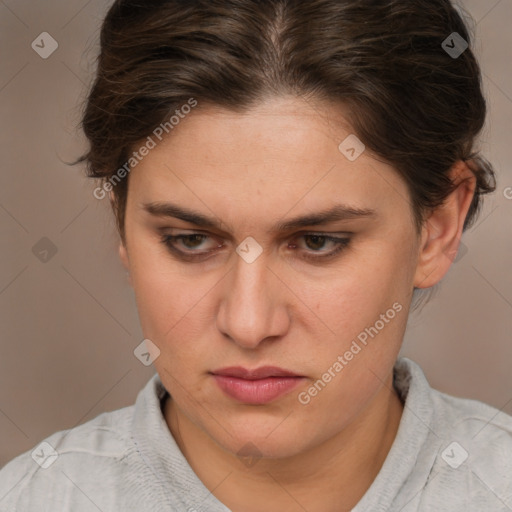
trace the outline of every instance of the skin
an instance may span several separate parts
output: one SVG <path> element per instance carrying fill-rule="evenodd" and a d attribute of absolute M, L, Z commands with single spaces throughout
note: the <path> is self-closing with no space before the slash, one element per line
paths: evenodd
<path fill-rule="evenodd" d="M 415 230 L 407 187 L 393 168 L 373 157 L 368 150 L 351 163 L 337 147 L 352 132 L 340 107 L 291 97 L 270 98 L 246 113 L 240 114 L 201 104 L 131 171 L 125 221 L 125 242 L 120 244 L 120 254 L 134 289 L 143 333 L 162 351 L 153 363 L 171 397 L 164 407 L 165 421 L 193 470 L 215 496 L 235 512 L 313 511 L 336 512 L 353 508 L 374 481 L 395 438 L 404 407 L 392 386 L 392 370 L 401 346 L 414 287 L 427 289 L 441 280 L 453 262 L 475 186 L 473 174 L 461 160 L 451 170 L 453 180 L 466 178 L 442 206 L 432 213 L 419 236 Z M 265 405 L 250 405 L 233 400 L 220 390 L 209 372 L 227 366 L 259 367 L 265 365 L 279 366 L 306 377 L 299 388 Z M 299 402 L 298 393 L 311 387 L 350 346 L 359 333 L 376 322 L 396 302 L 403 308 L 306 406 Z M 274 222 L 321 210 L 339 203 L 377 210 L 375 218 L 352 219 L 275 234 L 269 231 Z M 175 218 L 153 216 L 142 208 L 145 203 L 171 201 L 222 221 L 222 229 L 204 229 Z M 174 242 L 180 250 L 192 252 L 214 251 L 201 262 L 181 261 L 162 244 L 162 234 L 204 234 L 211 238 Z M 351 236 L 350 244 L 332 259 L 313 263 L 303 256 L 325 254 L 336 248 L 327 240 L 314 241 L 302 235 L 313 232 L 329 236 Z M 264 251 L 250 264 L 234 250 L 250 235 Z M 243 446 L 252 460 L 236 455 Z"/>

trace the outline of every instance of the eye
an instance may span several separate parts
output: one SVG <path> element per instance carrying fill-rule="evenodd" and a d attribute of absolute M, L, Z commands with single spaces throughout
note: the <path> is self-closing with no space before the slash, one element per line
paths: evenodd
<path fill-rule="evenodd" d="M 211 237 L 202 233 L 190 233 L 188 234 L 169 235 L 167 234 L 163 235 L 161 241 L 170 251 L 173 254 L 184 261 L 197 261 L 200 259 L 204 260 L 210 254 L 223 247 L 222 244 L 216 244 L 216 248 L 205 249 L 204 242 Z M 313 247 L 311 251 L 306 250 L 302 252 L 302 257 L 307 260 L 316 261 L 329 259 L 334 257 L 349 245 L 351 239 L 346 237 L 335 237 L 320 233 L 306 233 L 297 238 L 309 241 L 306 245 L 310 248 Z M 329 251 L 320 251 L 328 243 L 334 248 Z M 291 244 L 290 247 L 296 248 L 297 244 Z M 199 250 L 202 246 L 205 250 Z M 314 255 L 318 253 L 321 255 Z"/>
<path fill-rule="evenodd" d="M 312 254 L 308 252 L 304 253 L 304 259 L 313 260 L 329 259 L 335 256 L 348 246 L 350 239 L 346 237 L 342 238 L 329 236 L 324 234 L 306 234 L 301 236 L 305 241 L 309 240 L 313 242 L 305 244 L 310 247 L 316 248 Z M 317 252 L 318 246 L 324 247 L 327 241 L 329 243 L 334 247 L 331 251 L 326 251 L 319 256 L 312 255 Z"/>
<path fill-rule="evenodd" d="M 189 234 L 167 235 L 162 235 L 162 243 L 175 255 L 179 258 L 185 261 L 195 261 L 209 254 L 213 252 L 212 249 L 203 251 L 193 250 L 199 248 L 200 248 L 205 239 L 211 238 L 209 236 L 201 233 L 191 233 Z M 181 244 L 181 247 L 185 247 L 185 251 L 176 247 Z M 216 248 L 221 248 L 222 244 L 218 244 Z"/>

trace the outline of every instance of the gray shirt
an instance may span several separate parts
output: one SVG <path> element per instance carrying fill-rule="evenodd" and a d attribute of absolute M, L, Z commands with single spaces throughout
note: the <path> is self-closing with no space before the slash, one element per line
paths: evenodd
<path fill-rule="evenodd" d="M 88 422 L 75 428 L 54 433 L 36 447 L 12 460 L 0 470 L 0 512 L 112 511 L 133 512 L 231 512 L 228 508 L 213 496 L 198 478 L 179 449 L 164 419 L 162 405 L 167 393 L 156 373 L 140 392 L 134 405 L 103 414 Z M 512 417 L 480 402 L 452 397 L 431 389 L 419 365 L 402 357 L 395 365 L 395 387 L 406 403 L 396 438 L 381 470 L 371 486 L 352 512 L 416 511 L 449 512 L 512 512 Z"/>

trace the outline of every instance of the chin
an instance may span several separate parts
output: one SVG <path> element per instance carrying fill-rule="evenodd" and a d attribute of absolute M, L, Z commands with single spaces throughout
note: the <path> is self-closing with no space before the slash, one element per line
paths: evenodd
<path fill-rule="evenodd" d="M 265 437 L 258 438 L 252 435 L 239 437 L 229 443 L 229 445 L 223 445 L 223 448 L 232 454 L 242 459 L 242 462 L 247 459 L 253 461 L 264 458 L 271 459 L 284 459 L 299 454 L 302 450 L 295 442 L 288 437 L 288 442 L 277 438 L 272 441 Z"/>
<path fill-rule="evenodd" d="M 291 425 L 285 428 L 283 423 L 281 419 L 280 421 L 253 422 L 252 425 L 247 425 L 247 421 L 243 426 L 231 424 L 227 429 L 231 435 L 227 434 L 222 428 L 222 432 L 209 433 L 212 438 L 225 450 L 234 455 L 241 457 L 245 457 L 255 459 L 264 457 L 267 458 L 286 458 L 296 455 L 307 448 L 304 444 L 304 435 Z M 220 439 L 216 434 L 220 434 Z"/>

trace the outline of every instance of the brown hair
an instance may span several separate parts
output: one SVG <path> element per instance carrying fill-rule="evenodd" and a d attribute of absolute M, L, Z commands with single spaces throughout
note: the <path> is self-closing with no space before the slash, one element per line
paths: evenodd
<path fill-rule="evenodd" d="M 96 78 L 86 102 L 82 126 L 90 145 L 89 151 L 74 163 L 86 161 L 88 176 L 107 180 L 128 161 L 136 143 L 148 136 L 177 109 L 194 97 L 201 104 L 212 104 L 239 112 L 246 111 L 268 96 L 288 94 L 333 102 L 347 107 L 347 119 L 356 135 L 374 155 L 394 167 L 408 186 L 414 219 L 419 232 L 427 213 L 441 204 L 456 186 L 448 177 L 448 171 L 457 160 L 465 160 L 476 177 L 476 189 L 464 226 L 464 231 L 472 224 L 478 212 L 482 195 L 494 191 L 496 183 L 492 165 L 474 149 L 475 140 L 485 123 L 486 105 L 481 88 L 481 71 L 472 50 L 472 41 L 465 22 L 449 0 L 116 0 L 109 10 L 101 30 L 101 45 Z M 124 241 L 124 218 L 128 179 L 123 179 L 113 187 L 115 212 L 119 231 Z M 442 43 L 456 31 L 470 46 L 456 58 L 446 51 Z"/>

